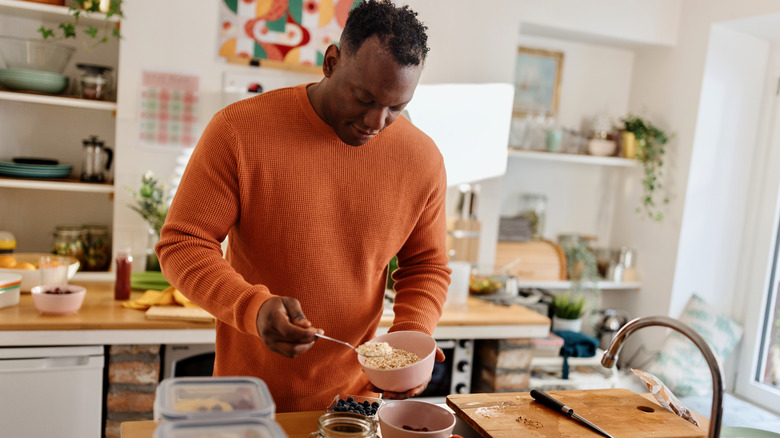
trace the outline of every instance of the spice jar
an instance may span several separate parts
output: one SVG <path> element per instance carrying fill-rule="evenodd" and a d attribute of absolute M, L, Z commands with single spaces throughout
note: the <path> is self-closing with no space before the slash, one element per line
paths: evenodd
<path fill-rule="evenodd" d="M 107 226 L 99 225 L 84 225 L 84 242 L 85 257 L 84 270 L 89 271 L 105 271 L 109 269 L 111 258 L 111 238 Z"/>
<path fill-rule="evenodd" d="M 16 247 L 16 241 L 14 235 L 9 231 L 0 231 L 0 254 L 7 253 L 13 253 Z"/>
<path fill-rule="evenodd" d="M 322 415 L 318 420 L 318 431 L 311 434 L 311 438 L 374 438 L 376 435 L 376 422 L 371 418 L 360 414 L 349 412 L 329 412 Z"/>
<path fill-rule="evenodd" d="M 64 225 L 62 226 L 56 226 L 53 235 L 53 240 L 52 253 L 61 256 L 67 256 L 72 257 L 78 260 L 81 266 L 85 266 L 85 256 L 83 240 L 83 227 L 79 226 Z"/>
<path fill-rule="evenodd" d="M 98 100 L 106 100 L 110 90 L 111 85 L 109 73 L 113 68 L 105 66 L 81 63 L 76 66 L 83 72 L 80 77 L 80 96 L 85 99 Z"/>

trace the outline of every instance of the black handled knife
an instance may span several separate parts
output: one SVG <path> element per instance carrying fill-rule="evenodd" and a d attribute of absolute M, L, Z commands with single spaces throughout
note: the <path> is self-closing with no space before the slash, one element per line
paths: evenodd
<path fill-rule="evenodd" d="M 605 437 L 612 438 L 612 436 L 602 429 L 582 417 L 578 414 L 574 413 L 573 409 L 565 405 L 544 392 L 533 388 L 530 392 L 531 396 L 537 401 L 543 405 L 552 409 L 560 412 L 569 417 L 573 417 L 574 419 L 578 420 Z"/>

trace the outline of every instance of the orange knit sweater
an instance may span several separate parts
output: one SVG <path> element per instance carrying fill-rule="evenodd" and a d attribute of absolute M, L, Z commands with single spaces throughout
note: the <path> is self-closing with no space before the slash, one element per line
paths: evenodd
<path fill-rule="evenodd" d="M 257 334 L 256 319 L 260 306 L 273 295 L 298 298 L 309 321 L 330 336 L 359 345 L 373 337 L 382 313 L 387 264 L 398 253 L 400 270 L 396 271 L 395 319 L 391 331 L 413 330 L 431 333 L 438 322 L 449 282 L 445 244 L 446 233 L 445 214 L 446 177 L 442 157 L 433 141 L 402 116 L 363 146 L 355 147 L 342 143 L 330 126 L 318 117 L 307 97 L 305 85 L 272 91 L 228 106 L 214 116 L 197 144 L 174 198 L 157 249 L 165 277 L 185 295 L 217 318 L 215 375 L 244 375 L 260 377 L 267 383 L 279 412 L 324 409 L 336 394 L 366 394 L 367 381 L 352 350 L 334 343 L 319 341 L 308 351 L 292 360 L 271 352 Z M 227 236 L 229 244 L 224 260 L 219 245 Z"/>

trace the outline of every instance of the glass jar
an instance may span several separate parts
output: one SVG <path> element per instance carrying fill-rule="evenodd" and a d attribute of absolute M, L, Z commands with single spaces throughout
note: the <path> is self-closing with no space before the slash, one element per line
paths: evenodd
<path fill-rule="evenodd" d="M 318 420 L 318 431 L 311 434 L 310 438 L 372 438 L 376 437 L 376 423 L 373 419 L 360 414 L 349 412 L 329 412 L 322 415 Z"/>
<path fill-rule="evenodd" d="M 105 271 L 109 269 L 111 260 L 111 237 L 107 226 L 99 225 L 84 225 L 84 247 L 85 255 L 84 270 L 89 271 Z"/>
<path fill-rule="evenodd" d="M 520 216 L 529 222 L 531 234 L 531 239 L 538 240 L 543 238 L 546 219 L 546 208 L 547 200 L 545 195 L 541 194 L 529 194 L 522 194 L 520 198 Z"/>
<path fill-rule="evenodd" d="M 84 231 L 83 227 L 79 226 L 64 225 L 62 226 L 56 226 L 53 235 L 53 240 L 52 253 L 61 256 L 69 256 L 77 259 L 82 267 L 85 266 L 85 254 L 83 240 Z"/>

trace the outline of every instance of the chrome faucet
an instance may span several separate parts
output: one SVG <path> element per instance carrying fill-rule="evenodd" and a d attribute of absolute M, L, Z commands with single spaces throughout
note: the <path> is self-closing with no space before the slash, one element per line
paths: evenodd
<path fill-rule="evenodd" d="M 712 438 L 718 438 L 720 433 L 722 414 L 723 388 L 723 379 L 718 359 L 704 339 L 692 328 L 678 320 L 663 316 L 653 316 L 634 319 L 621 328 L 612 340 L 601 361 L 602 365 L 607 368 L 613 367 L 624 342 L 632 333 L 641 328 L 651 326 L 661 326 L 673 329 L 688 337 L 700 350 L 708 364 L 712 375 L 713 389 L 713 398 L 712 402 L 708 436 Z"/>

